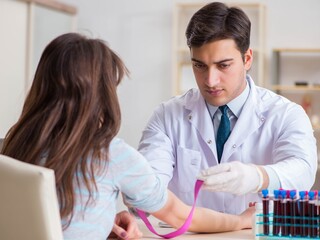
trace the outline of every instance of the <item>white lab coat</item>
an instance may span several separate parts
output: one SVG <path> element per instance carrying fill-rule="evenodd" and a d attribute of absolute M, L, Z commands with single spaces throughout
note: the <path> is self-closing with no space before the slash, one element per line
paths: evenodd
<path fill-rule="evenodd" d="M 317 166 L 317 149 L 312 127 L 309 119 L 302 107 L 266 89 L 256 86 L 249 77 L 250 93 L 234 128 L 224 147 L 221 163 L 236 161 L 270 166 L 278 176 L 282 188 L 286 189 L 309 190 L 314 183 Z M 143 133 L 139 147 L 139 151 L 145 156 L 164 182 L 181 199 L 190 206 L 193 202 L 193 188 L 199 171 L 218 164 L 214 131 L 212 121 L 204 100 L 198 89 L 192 89 L 183 95 L 175 97 L 163 103 L 156 109 Z M 259 195 L 252 193 L 242 196 L 238 196 L 228 193 L 217 192 L 213 193 L 203 190 L 199 194 L 197 205 L 228 213 L 239 214 L 248 207 L 248 203 L 252 201 L 259 201 Z"/>

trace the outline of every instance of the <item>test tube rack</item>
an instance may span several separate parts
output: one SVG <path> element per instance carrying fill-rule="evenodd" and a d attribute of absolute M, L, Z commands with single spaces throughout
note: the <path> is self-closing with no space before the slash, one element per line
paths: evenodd
<path fill-rule="evenodd" d="M 256 212 L 255 217 L 255 240 L 291 239 L 320 239 L 320 192 L 316 191 L 311 192 L 301 191 L 299 193 L 300 199 L 296 195 L 296 191 L 294 190 L 289 191 L 285 190 L 275 190 L 273 198 L 268 196 L 268 190 L 263 190 L 262 206 L 263 204 L 262 212 Z"/>
<path fill-rule="evenodd" d="M 313 221 L 318 223 L 316 224 L 302 224 L 294 223 L 296 224 L 287 223 L 283 223 L 275 224 L 272 219 L 276 217 L 271 213 L 266 216 L 270 219 L 268 223 L 264 223 L 264 221 L 256 221 L 256 227 L 262 230 L 255 234 L 255 239 L 258 240 L 285 239 L 320 239 L 319 232 L 319 218 L 303 217 L 295 217 L 295 221 L 299 222 L 300 221 Z M 281 230 L 277 234 L 273 234 L 274 227 L 277 227 Z M 267 215 L 261 214 L 256 214 L 257 218 L 262 218 Z M 269 233 L 266 234 L 262 229 L 267 227 L 269 229 Z M 292 221 L 294 218 L 285 218 L 281 217 L 287 221 Z M 303 234 L 301 233 L 302 229 L 306 232 Z M 295 233 L 291 232 L 295 230 Z"/>

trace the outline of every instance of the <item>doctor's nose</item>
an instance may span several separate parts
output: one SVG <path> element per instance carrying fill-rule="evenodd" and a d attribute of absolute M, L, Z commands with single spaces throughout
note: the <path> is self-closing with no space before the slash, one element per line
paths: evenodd
<path fill-rule="evenodd" d="M 215 69 L 211 68 L 210 67 L 206 73 L 205 78 L 205 82 L 207 86 L 212 87 L 216 86 L 220 81 L 219 72 Z"/>

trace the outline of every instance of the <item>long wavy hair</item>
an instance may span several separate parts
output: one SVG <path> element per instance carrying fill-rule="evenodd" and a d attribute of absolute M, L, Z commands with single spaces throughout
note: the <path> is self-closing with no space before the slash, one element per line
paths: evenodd
<path fill-rule="evenodd" d="M 121 119 L 120 109 L 116 91 L 117 86 L 128 71 L 121 59 L 109 48 L 105 42 L 99 39 L 91 39 L 76 33 L 67 33 L 56 38 L 48 44 L 43 53 L 39 62 L 31 88 L 26 98 L 20 118 L 14 126 L 10 129 L 5 138 L 2 153 L 6 155 L 25 162 L 52 168 L 55 172 L 57 193 L 60 204 L 60 210 L 61 218 L 68 217 L 69 220 L 64 228 L 68 226 L 72 218 L 75 201 L 75 183 L 80 184 L 80 176 L 89 192 L 89 200 L 92 200 L 93 192 L 96 188 L 95 177 L 95 171 L 102 165 L 107 165 L 108 159 L 107 155 L 110 143 L 119 131 Z"/>

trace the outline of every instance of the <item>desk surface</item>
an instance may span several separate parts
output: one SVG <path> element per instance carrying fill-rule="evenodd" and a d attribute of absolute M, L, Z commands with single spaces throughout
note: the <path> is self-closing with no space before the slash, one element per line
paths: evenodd
<path fill-rule="evenodd" d="M 252 232 L 252 229 L 247 229 L 245 230 L 237 231 L 221 233 L 207 234 L 202 234 L 186 233 L 178 237 L 177 237 L 173 239 L 198 239 L 227 239 L 231 240 L 236 239 L 254 239 L 254 236 Z M 161 238 L 149 231 L 147 227 L 145 225 L 141 220 L 137 220 L 139 221 L 139 226 L 141 230 L 143 233 L 143 240 L 160 239 L 162 239 Z M 153 225 L 156 232 L 160 234 L 166 234 L 171 232 L 175 230 L 172 228 L 162 228 L 158 227 L 158 223 L 159 221 L 155 219 L 152 219 L 151 222 Z"/>

